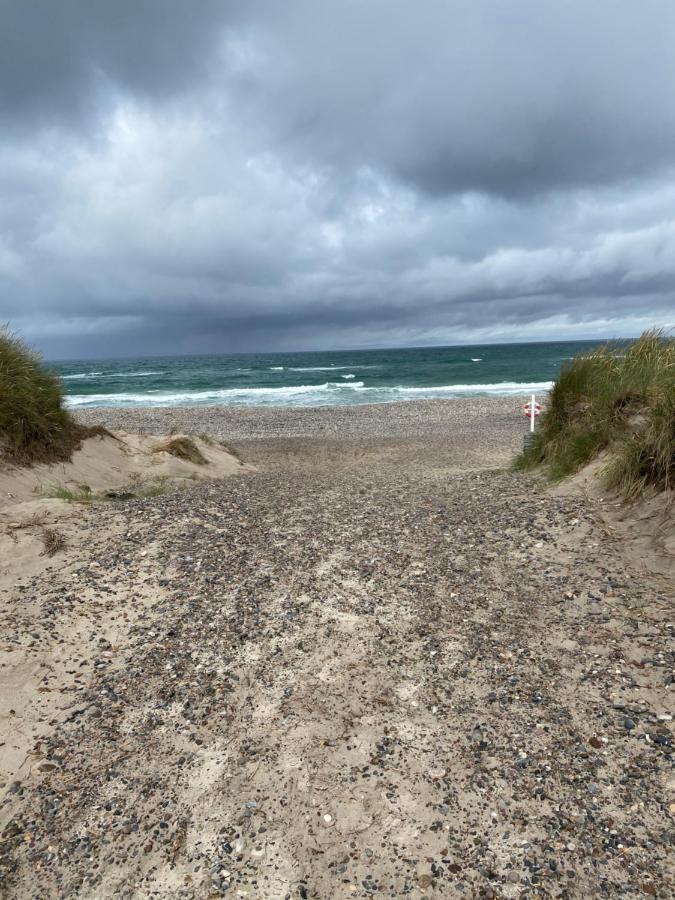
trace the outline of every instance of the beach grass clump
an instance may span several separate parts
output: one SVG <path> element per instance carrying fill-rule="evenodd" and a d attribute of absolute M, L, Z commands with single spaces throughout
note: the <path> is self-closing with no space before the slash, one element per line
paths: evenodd
<path fill-rule="evenodd" d="M 199 465 L 205 465 L 209 462 L 192 439 L 186 436 L 180 436 L 178 437 L 173 437 L 154 448 L 154 452 L 166 452 L 174 456 L 179 459 Z"/>
<path fill-rule="evenodd" d="M 179 488 L 165 476 L 159 476 L 152 481 L 145 483 L 141 481 L 140 477 L 133 478 L 127 486 L 115 489 L 111 489 L 96 493 L 87 485 L 81 485 L 76 488 L 70 488 L 60 484 L 46 484 L 36 488 L 36 492 L 44 499 L 58 499 L 73 503 L 87 504 L 126 500 L 148 499 L 170 493 Z"/>
<path fill-rule="evenodd" d="M 60 378 L 45 367 L 39 355 L 3 327 L 0 331 L 0 459 L 20 464 L 68 460 L 82 438 L 82 429 L 77 425 L 63 405 L 63 394 Z"/>
<path fill-rule="evenodd" d="M 58 552 L 62 550 L 66 547 L 66 543 L 65 539 L 61 533 L 55 529 L 46 527 L 42 531 L 41 538 L 43 545 L 43 551 L 41 555 L 52 557 Z"/>
<path fill-rule="evenodd" d="M 47 484 L 39 487 L 36 491 L 42 498 L 49 499 L 58 499 L 65 500 L 69 502 L 86 503 L 90 503 L 100 498 L 92 492 L 88 486 L 83 485 L 75 489 L 69 488 L 60 484 Z"/>
<path fill-rule="evenodd" d="M 551 391 L 546 409 L 532 443 L 515 461 L 515 468 L 523 470 L 543 466 L 552 479 L 557 480 L 572 474 L 606 450 L 608 461 L 601 472 L 606 488 L 619 490 L 626 499 L 635 499 L 648 491 L 670 491 L 673 486 L 675 467 L 675 338 L 653 329 L 631 343 L 609 343 L 585 355 L 579 355 L 562 367 Z"/>

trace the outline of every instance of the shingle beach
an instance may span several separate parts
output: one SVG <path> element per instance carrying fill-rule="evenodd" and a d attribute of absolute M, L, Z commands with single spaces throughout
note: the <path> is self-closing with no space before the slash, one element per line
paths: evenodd
<path fill-rule="evenodd" d="M 0 775 L 0 889 L 7 898 L 361 898 L 672 897 L 672 831 L 675 791 L 672 775 L 672 581 L 643 569 L 602 517 L 602 499 L 557 491 L 508 468 L 526 429 L 521 398 L 477 398 L 358 407 L 97 409 L 78 414 L 82 421 L 128 432 L 205 434 L 224 441 L 255 470 L 149 499 L 92 505 L 68 522 L 68 549 L 28 577 L 15 569 L 1 594 L 2 672 L 11 674 L 12 712 L 5 710 L 5 750 L 29 727 L 28 688 L 34 691 L 30 751 Z"/>

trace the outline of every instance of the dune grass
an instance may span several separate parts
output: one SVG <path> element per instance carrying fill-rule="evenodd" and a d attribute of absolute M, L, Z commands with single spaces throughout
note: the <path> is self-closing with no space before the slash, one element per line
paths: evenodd
<path fill-rule="evenodd" d="M 631 344 L 607 344 L 587 355 L 579 355 L 563 367 L 551 391 L 548 404 L 531 446 L 516 459 L 515 468 L 523 470 L 543 466 L 552 479 L 558 480 L 575 472 L 603 451 L 608 450 L 608 461 L 602 473 L 606 488 L 617 488 L 626 499 L 635 499 L 649 490 L 672 491 L 675 468 L 675 339 L 659 331 L 648 331 Z"/>
<path fill-rule="evenodd" d="M 119 439 L 103 426 L 84 426 L 77 423 L 63 406 L 63 391 L 60 378 L 46 367 L 39 355 L 5 327 L 0 327 L 0 460 L 19 465 L 69 461 L 74 450 L 79 448 L 83 439 L 95 436 Z"/>
<path fill-rule="evenodd" d="M 198 465 L 205 465 L 209 462 L 204 456 L 194 441 L 190 437 L 184 436 L 173 437 L 155 447 L 153 452 L 166 452 L 182 460 L 191 462 Z"/>
<path fill-rule="evenodd" d="M 74 489 L 58 484 L 49 484 L 41 485 L 35 492 L 45 499 L 59 499 L 74 503 L 90 504 L 133 499 L 147 499 L 171 493 L 179 489 L 178 485 L 173 483 L 165 476 L 160 476 L 151 481 L 146 483 L 133 479 L 127 486 L 98 493 L 93 492 L 86 484 Z"/>
<path fill-rule="evenodd" d="M 59 484 L 42 485 L 36 492 L 42 497 L 46 499 L 59 499 L 66 500 L 70 502 L 88 503 L 101 498 L 94 494 L 88 486 L 83 486 L 74 490 Z"/>
<path fill-rule="evenodd" d="M 0 331 L 0 458 L 21 464 L 67 460 L 81 440 L 82 430 L 74 421 L 63 405 L 63 393 L 59 377 L 47 370 L 38 354 L 33 351 L 20 339 L 3 327 Z"/>

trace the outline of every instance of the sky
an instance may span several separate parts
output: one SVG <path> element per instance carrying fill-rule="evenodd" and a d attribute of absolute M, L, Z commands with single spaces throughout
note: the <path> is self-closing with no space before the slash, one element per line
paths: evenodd
<path fill-rule="evenodd" d="M 675 326 L 675 4 L 670 0 L 564 0 L 416 0 L 114 0 L 0 0 L 0 319 L 51 358 L 447 344 L 631 336 L 650 326 Z"/>

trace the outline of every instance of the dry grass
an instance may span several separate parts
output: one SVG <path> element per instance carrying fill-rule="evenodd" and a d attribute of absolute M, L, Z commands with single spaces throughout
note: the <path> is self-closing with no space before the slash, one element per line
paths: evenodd
<path fill-rule="evenodd" d="M 531 447 L 517 458 L 515 465 L 522 470 L 542 465 L 553 479 L 559 479 L 575 472 L 603 450 L 608 450 L 610 460 L 603 472 L 606 487 L 618 489 L 626 499 L 635 499 L 647 491 L 670 491 L 673 486 L 675 467 L 675 339 L 658 331 L 650 331 L 629 345 L 608 344 L 588 355 L 580 355 L 563 367 L 551 393 L 549 403 Z"/>
<path fill-rule="evenodd" d="M 207 465 L 208 461 L 191 438 L 184 436 L 173 437 L 154 448 L 153 452 L 167 452 L 176 457 L 182 460 L 191 462 L 198 465 Z"/>
<path fill-rule="evenodd" d="M 41 538 L 44 548 L 41 555 L 51 557 L 66 547 L 66 541 L 62 534 L 53 528 L 46 527 L 42 529 Z"/>

